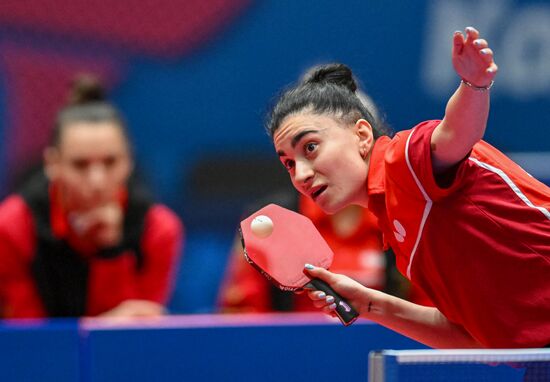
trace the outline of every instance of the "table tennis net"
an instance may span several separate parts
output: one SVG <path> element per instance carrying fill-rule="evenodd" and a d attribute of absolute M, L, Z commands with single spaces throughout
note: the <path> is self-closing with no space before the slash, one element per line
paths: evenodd
<path fill-rule="evenodd" d="M 387 350 L 371 352 L 369 356 L 369 382 L 459 382 L 513 382 L 550 382 L 550 349 L 522 349 L 519 350 Z"/>

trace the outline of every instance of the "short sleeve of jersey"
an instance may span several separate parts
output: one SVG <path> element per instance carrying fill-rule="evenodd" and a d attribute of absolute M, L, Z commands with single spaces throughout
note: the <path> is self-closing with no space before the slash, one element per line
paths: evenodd
<path fill-rule="evenodd" d="M 438 185 L 435 179 L 433 171 L 431 151 L 431 137 L 433 132 L 441 121 L 439 120 L 431 120 L 420 123 L 411 130 L 397 134 L 402 136 L 396 140 L 392 153 L 394 157 L 392 162 L 405 162 L 407 166 L 393 166 L 389 166 L 388 170 L 388 174 L 394 181 L 399 182 L 399 179 L 409 178 L 396 173 L 397 168 L 401 171 L 408 171 L 414 180 L 415 186 L 419 188 L 424 195 L 435 201 L 440 199 L 454 192 L 461 184 L 461 179 L 464 173 L 465 168 L 464 161 L 458 164 L 453 180 L 448 187 L 443 188 Z M 412 185 L 404 183 L 402 187 L 409 187 Z"/>

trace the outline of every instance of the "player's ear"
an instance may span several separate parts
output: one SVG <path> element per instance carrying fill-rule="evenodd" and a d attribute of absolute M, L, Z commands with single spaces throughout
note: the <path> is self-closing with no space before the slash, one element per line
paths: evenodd
<path fill-rule="evenodd" d="M 364 158 L 366 158 L 372 147 L 374 143 L 374 139 L 372 126 L 367 120 L 363 119 L 359 119 L 355 124 L 354 129 L 355 129 L 355 133 L 358 138 L 359 142 L 359 149 L 360 155 Z"/>
<path fill-rule="evenodd" d="M 57 148 L 53 147 L 48 147 L 43 151 L 44 166 L 44 170 L 47 177 L 50 181 L 54 180 L 58 177 L 59 173 L 59 169 L 60 163 L 59 152 Z"/>

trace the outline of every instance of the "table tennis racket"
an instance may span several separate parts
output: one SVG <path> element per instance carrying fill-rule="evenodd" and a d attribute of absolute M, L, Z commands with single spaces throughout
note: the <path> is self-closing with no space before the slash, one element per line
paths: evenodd
<path fill-rule="evenodd" d="M 306 263 L 327 269 L 332 265 L 334 253 L 308 217 L 274 204 L 269 204 L 242 221 L 240 225 L 240 232 L 246 260 L 276 286 L 285 291 L 296 291 L 307 287 L 316 289 L 334 297 L 336 306 L 336 314 L 344 325 L 348 326 L 356 320 L 358 316 L 357 311 L 341 297 L 325 282 L 317 278 L 310 278 L 303 271 Z"/>

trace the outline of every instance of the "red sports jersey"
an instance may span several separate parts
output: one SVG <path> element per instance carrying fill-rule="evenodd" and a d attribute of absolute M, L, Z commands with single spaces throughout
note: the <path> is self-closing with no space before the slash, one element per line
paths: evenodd
<path fill-rule="evenodd" d="M 532 177 L 519 166 L 486 142 L 481 141 L 474 146 L 470 155 L 457 165 L 452 181 L 448 187 L 440 187 L 433 176 L 430 143 L 432 133 L 440 121 L 429 121 L 417 125 L 414 129 L 400 132 L 392 139 L 383 136 L 375 143 L 368 178 L 369 207 L 378 217 L 384 236 L 396 253 L 399 270 L 423 289 L 442 313 L 451 321 L 461 325 L 484 346 L 495 348 L 518 347 L 541 347 L 550 344 L 550 188 Z"/>
<path fill-rule="evenodd" d="M 153 205 L 146 214 L 143 232 L 141 238 L 141 247 L 143 255 L 143 268 L 136 270 L 135 257 L 128 253 L 109 259 L 90 257 L 86 309 L 86 315 L 96 315 L 113 308 L 123 301 L 130 299 L 143 299 L 166 304 L 173 286 L 173 278 L 180 252 L 183 234 L 181 221 L 175 214 L 162 205 Z M 36 229 L 31 211 L 21 196 L 15 195 L 5 200 L 0 206 L 0 316 L 7 318 L 20 318 L 45 317 L 47 314 L 31 271 L 31 266 L 36 250 Z M 63 226 L 55 215 L 56 208 L 52 208 L 51 217 L 55 232 L 57 236 Z"/>

